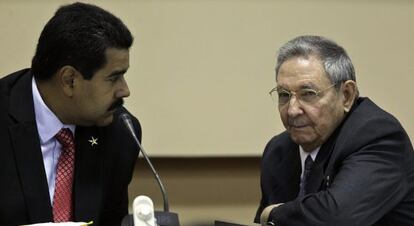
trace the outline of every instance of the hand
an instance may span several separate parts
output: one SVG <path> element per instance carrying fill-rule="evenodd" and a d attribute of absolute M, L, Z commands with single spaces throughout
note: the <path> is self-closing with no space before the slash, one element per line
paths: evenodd
<path fill-rule="evenodd" d="M 282 203 L 277 203 L 279 204 L 274 204 L 266 207 L 262 212 L 260 218 L 260 222 L 262 226 L 266 226 L 268 225 L 268 221 L 270 213 L 274 207 L 275 208 L 276 208 L 284 204 Z"/>

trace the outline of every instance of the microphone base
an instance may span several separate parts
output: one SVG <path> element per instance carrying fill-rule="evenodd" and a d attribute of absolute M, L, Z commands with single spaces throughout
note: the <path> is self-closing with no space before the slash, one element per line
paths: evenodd
<path fill-rule="evenodd" d="M 180 226 L 179 222 L 178 213 L 159 211 L 155 211 L 154 213 L 155 217 L 157 220 L 157 224 L 160 226 Z"/>
<path fill-rule="evenodd" d="M 157 221 L 157 225 L 162 226 L 180 226 L 179 222 L 178 213 L 159 211 L 154 211 L 154 214 Z M 133 217 L 134 216 L 130 214 L 128 215 L 127 215 L 123 218 L 121 226 L 134 226 Z"/>

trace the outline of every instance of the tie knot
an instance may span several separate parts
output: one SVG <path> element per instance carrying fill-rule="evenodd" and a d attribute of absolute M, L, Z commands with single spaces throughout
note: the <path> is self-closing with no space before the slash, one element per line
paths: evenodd
<path fill-rule="evenodd" d="M 55 136 L 58 141 L 60 142 L 63 147 L 70 147 L 74 146 L 74 142 L 73 135 L 70 129 L 66 128 L 62 128 Z"/>
<path fill-rule="evenodd" d="M 309 155 L 308 155 L 305 161 L 305 170 L 310 170 L 312 167 L 314 162 L 311 156 Z"/>

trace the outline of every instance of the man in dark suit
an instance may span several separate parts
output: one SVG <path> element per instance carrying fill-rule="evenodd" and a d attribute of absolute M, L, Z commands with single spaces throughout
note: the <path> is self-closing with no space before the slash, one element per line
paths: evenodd
<path fill-rule="evenodd" d="M 120 225 L 121 220 L 128 212 L 128 185 L 131 180 L 134 166 L 139 151 L 118 116 L 122 113 L 129 113 L 122 107 L 123 99 L 130 94 L 124 75 L 129 67 L 129 49 L 133 41 L 131 33 L 121 20 L 110 13 L 96 6 L 80 3 L 60 7 L 45 26 L 41 34 L 31 68 L 19 71 L 0 79 L 0 180 L 2 184 L 0 188 L 0 225 L 19 225 L 46 222 L 93 221 L 95 225 Z M 141 130 L 137 119 L 132 117 L 137 136 L 141 139 Z"/>
<path fill-rule="evenodd" d="M 276 100 L 281 118 L 286 131 L 272 138 L 264 150 L 261 169 L 261 179 L 262 199 L 256 215 L 255 222 L 264 225 L 291 226 L 329 225 L 342 226 L 356 225 L 365 226 L 373 225 L 404 226 L 414 225 L 414 152 L 408 136 L 398 121 L 391 115 L 380 108 L 367 98 L 359 97 L 353 65 L 345 50 L 334 42 L 318 36 L 300 36 L 286 43 L 279 51 L 276 69 L 276 87 L 269 92 Z"/>

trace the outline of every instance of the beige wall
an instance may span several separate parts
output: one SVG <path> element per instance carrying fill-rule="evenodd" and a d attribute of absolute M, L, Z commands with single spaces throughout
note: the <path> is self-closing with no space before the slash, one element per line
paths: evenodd
<path fill-rule="evenodd" d="M 131 67 L 127 75 L 132 94 L 126 105 L 141 121 L 143 128 L 143 141 L 151 156 L 260 156 L 267 139 L 283 130 L 275 108 L 267 93 L 274 85 L 275 50 L 286 41 L 300 34 L 318 34 L 332 38 L 344 46 L 348 51 L 355 64 L 361 95 L 368 96 L 399 119 L 410 135 L 414 139 L 413 110 L 413 96 L 410 88 L 414 81 L 414 30 L 411 25 L 414 20 L 414 1 L 402 0 L 389 1 L 301 0 L 252 0 L 172 0 L 166 1 L 160 0 L 114 1 L 92 1 L 122 18 L 135 36 L 135 44 L 131 51 Z M 0 0 L 0 75 L 4 75 L 20 68 L 29 66 L 40 31 L 57 7 L 66 1 L 46 1 Z"/>
<path fill-rule="evenodd" d="M 160 157 L 174 157 L 155 160 L 170 194 L 171 210 L 179 213 L 183 225 L 209 225 L 215 219 L 227 220 L 246 224 L 250 223 L 259 200 L 258 157 L 271 136 L 283 130 L 275 108 L 267 93 L 274 85 L 274 69 L 276 51 L 284 42 L 298 35 L 307 34 L 324 35 L 335 40 L 346 48 L 356 67 L 358 84 L 362 95 L 368 96 L 399 119 L 413 140 L 414 136 L 413 112 L 414 108 L 411 86 L 414 82 L 414 28 L 414 1 L 404 0 L 385 1 L 355 0 L 253 0 L 161 0 L 109 1 L 92 1 L 119 16 L 127 25 L 135 36 L 135 43 L 131 51 L 131 67 L 127 76 L 132 94 L 125 104 L 140 119 L 143 129 L 143 142 L 149 155 Z M 29 66 L 40 31 L 59 5 L 69 1 L 47 0 L 30 1 L 16 0 L 0 0 L 0 77 L 18 69 Z M 130 196 L 149 193 L 156 203 L 161 203 L 157 188 L 140 160 L 130 190 Z M 224 156 L 231 157 L 243 156 L 252 158 L 211 158 Z M 188 157 L 210 157 L 205 159 Z"/>

